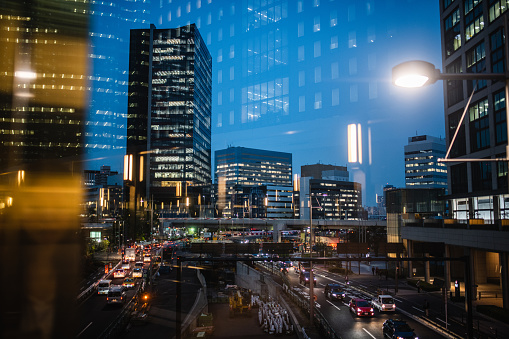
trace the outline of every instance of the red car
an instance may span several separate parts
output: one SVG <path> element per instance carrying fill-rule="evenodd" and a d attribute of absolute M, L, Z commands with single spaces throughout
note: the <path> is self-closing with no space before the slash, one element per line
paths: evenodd
<path fill-rule="evenodd" d="M 354 298 L 350 300 L 349 307 L 351 312 L 358 316 L 374 316 L 374 310 L 369 302 L 363 299 L 355 298 Z"/>

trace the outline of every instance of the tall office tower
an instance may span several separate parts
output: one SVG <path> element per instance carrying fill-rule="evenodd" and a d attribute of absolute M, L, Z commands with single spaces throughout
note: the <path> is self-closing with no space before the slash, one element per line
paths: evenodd
<path fill-rule="evenodd" d="M 197 204 L 203 204 L 203 190 L 211 186 L 211 58 L 198 30 L 192 24 L 174 29 L 158 29 L 153 25 L 146 29 L 131 30 L 129 69 L 129 85 L 127 143 L 126 163 L 128 170 L 125 174 L 130 190 L 129 194 L 130 208 L 138 209 L 153 204 L 160 209 L 191 208 Z"/>
<path fill-rule="evenodd" d="M 438 162 L 438 158 L 445 158 L 446 154 L 446 150 L 445 139 L 433 137 L 428 135 L 408 137 L 408 145 L 404 146 L 405 164 L 405 179 L 407 188 L 443 188 L 447 189 L 447 168 L 444 162 Z"/>
<path fill-rule="evenodd" d="M 77 2 L 44 0 L 39 1 L 2 1 L 0 12 L 0 178 L 0 256 L 8 259 L 0 273 L 2 307 L 0 311 L 0 337 L 12 338 L 19 337 L 71 338 L 77 334 L 77 309 L 72 301 L 76 300 L 80 262 L 79 220 L 81 192 L 80 179 L 83 144 L 83 121 L 87 106 L 86 93 L 88 38 L 88 5 L 86 1 Z"/>
<path fill-rule="evenodd" d="M 358 157 L 349 167 L 352 177 L 361 184 L 368 205 L 373 204 L 378 183 L 388 181 L 387 172 L 381 170 L 401 161 L 400 154 L 386 151 L 386 145 L 403 148 L 405 140 L 398 141 L 387 131 L 397 125 L 399 130 L 414 130 L 416 124 L 433 131 L 439 126 L 423 107 L 424 97 L 417 98 L 407 105 L 393 105 L 394 92 L 385 83 L 389 69 L 402 57 L 425 57 L 440 62 L 440 45 L 436 37 L 439 33 L 438 25 L 429 27 L 429 19 L 434 17 L 438 20 L 438 3 L 434 1 L 402 1 L 282 0 L 260 1 L 246 0 L 171 0 L 152 3 L 156 6 L 151 12 L 158 16 L 158 25 L 179 26 L 196 22 L 213 58 L 213 151 L 232 145 L 242 145 L 264 149 L 276 149 L 293 154 L 294 167 L 299 168 L 307 163 L 322 161 L 347 163 L 347 130 L 349 123 L 358 125 Z M 434 110 L 442 109 L 440 102 L 433 102 Z M 412 119 L 401 118 L 412 111 Z M 409 17 L 405 14 L 416 12 L 421 15 Z M 245 139 L 252 140 L 254 146 L 247 144 Z"/>
<path fill-rule="evenodd" d="M 244 192 L 246 187 L 251 187 L 266 186 L 263 193 L 267 195 L 267 206 L 268 210 L 272 210 L 281 203 L 283 202 L 283 206 L 278 206 L 285 209 L 284 213 L 286 217 L 291 217 L 292 208 L 291 195 L 289 199 L 288 192 L 292 192 L 292 154 L 288 153 L 240 147 L 230 147 L 215 152 L 215 182 L 217 186 L 216 192 L 216 201 L 217 209 L 227 216 L 240 215 L 234 212 L 235 205 L 239 205 L 236 197 L 240 191 Z M 248 208 L 252 205 L 252 201 L 260 199 L 252 198 L 247 202 Z M 276 199 L 278 189 L 280 193 Z"/>
<path fill-rule="evenodd" d="M 113 2 L 109 1 L 90 1 L 90 53 L 89 53 L 91 72 L 89 80 L 90 91 L 88 95 L 90 103 L 85 123 L 85 148 L 87 160 L 86 167 L 97 169 L 104 164 L 110 164 L 114 170 L 122 170 L 121 168 L 126 146 L 127 102 L 128 83 L 129 41 L 130 29 L 147 27 L 150 20 L 150 0 L 118 0 Z"/>

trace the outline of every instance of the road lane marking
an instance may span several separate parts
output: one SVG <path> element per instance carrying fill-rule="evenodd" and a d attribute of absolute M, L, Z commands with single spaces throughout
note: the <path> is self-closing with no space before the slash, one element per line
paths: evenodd
<path fill-rule="evenodd" d="M 436 319 L 441 322 L 447 325 L 450 325 L 450 323 L 447 323 L 443 320 L 437 317 Z"/>
<path fill-rule="evenodd" d="M 413 308 L 423 313 L 424 313 L 424 310 L 418 308 L 414 306 L 411 307 Z"/>
<path fill-rule="evenodd" d="M 324 286 L 326 285 L 322 283 L 318 283 L 320 284 L 319 285 Z"/>
<path fill-rule="evenodd" d="M 374 339 L 376 339 L 376 337 L 369 332 L 369 331 L 364 328 L 363 329 L 364 331 Z"/>
<path fill-rule="evenodd" d="M 395 298 L 393 298 L 395 301 L 401 302 L 403 301 Z"/>
<path fill-rule="evenodd" d="M 90 326 L 92 325 L 92 322 L 91 322 L 76 336 L 78 337 Z"/>
<path fill-rule="evenodd" d="M 328 300 L 326 301 L 333 306 L 339 310 L 337 311 L 341 311 L 341 309 Z"/>

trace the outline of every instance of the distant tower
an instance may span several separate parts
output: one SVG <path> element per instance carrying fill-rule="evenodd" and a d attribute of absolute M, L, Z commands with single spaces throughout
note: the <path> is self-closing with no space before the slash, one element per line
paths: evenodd
<path fill-rule="evenodd" d="M 446 147 L 444 139 L 434 137 L 426 135 L 408 137 L 408 145 L 404 145 L 405 161 L 405 180 L 407 188 L 443 188 L 447 189 L 447 168 L 445 164 L 438 162 L 438 158 L 445 158 L 446 152 Z"/>

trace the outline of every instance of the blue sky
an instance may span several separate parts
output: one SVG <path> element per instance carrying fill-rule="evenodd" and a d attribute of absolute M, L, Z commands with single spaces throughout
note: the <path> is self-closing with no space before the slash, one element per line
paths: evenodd
<path fill-rule="evenodd" d="M 293 173 L 300 173 L 300 166 L 317 163 L 347 165 L 350 172 L 350 179 L 363 183 L 363 205 L 375 205 L 375 194 L 381 194 L 385 183 L 404 188 L 404 146 L 410 136 L 427 134 L 444 138 L 443 89 L 441 83 L 417 90 L 395 88 L 391 83 L 391 68 L 401 62 L 416 59 L 429 61 L 441 69 L 439 1 L 393 0 L 371 0 L 355 1 L 333 0 L 258 0 L 171 0 L 166 2 L 142 3 L 120 2 L 116 9 L 129 14 L 130 20 L 103 29 L 116 33 L 116 47 L 113 52 L 110 39 L 97 39 L 94 43 L 95 54 L 114 54 L 115 73 L 121 81 L 116 85 L 115 108 L 110 109 L 121 114 L 127 111 L 126 81 L 127 71 L 128 28 L 148 27 L 152 22 L 159 28 L 172 28 L 196 22 L 213 59 L 212 108 L 212 152 L 232 145 L 293 153 Z M 280 98 L 285 104 L 262 113 L 255 107 L 266 103 L 255 90 L 277 79 L 286 79 L 287 91 L 283 90 Z M 361 126 L 363 162 L 348 164 L 346 128 L 350 123 Z M 124 150 L 120 148 L 96 150 L 89 157 L 106 159 L 87 162 L 85 168 L 94 169 L 102 165 L 111 165 L 112 169 L 121 171 L 121 160 Z M 281 20 L 270 21 L 246 33 L 249 21 L 273 13 L 284 13 Z M 282 48 L 271 47 L 271 38 L 276 31 L 281 33 Z M 97 111 L 96 107 L 114 105 L 103 97 L 95 101 L 91 111 Z M 92 27 L 100 27 L 105 17 L 92 15 Z M 269 63 L 274 54 L 275 66 L 264 70 L 264 52 Z M 126 124 L 118 123 L 119 135 Z M 263 46 L 267 36 L 269 43 L 263 52 Z M 112 69 L 112 64 L 106 64 L 103 69 Z M 101 72 L 101 67 L 95 67 L 93 72 Z M 253 94 L 247 102 L 243 96 Z M 259 40 L 262 48 L 256 49 Z"/>

